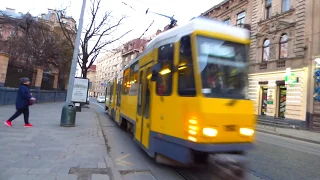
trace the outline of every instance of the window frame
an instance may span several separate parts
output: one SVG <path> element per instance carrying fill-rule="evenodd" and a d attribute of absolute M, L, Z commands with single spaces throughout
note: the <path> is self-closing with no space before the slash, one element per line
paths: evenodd
<path fill-rule="evenodd" d="M 279 45 L 279 59 L 284 59 L 288 58 L 289 54 L 288 53 L 289 46 L 288 48 L 289 44 L 289 38 L 288 34 L 284 33 L 280 36 Z M 281 54 L 282 46 L 280 45 L 285 44 L 286 44 L 287 48 L 286 46 L 287 50 L 287 56 L 285 57 L 281 57 Z M 282 39 L 285 35 L 287 38 L 287 39 L 283 41 Z"/>
<path fill-rule="evenodd" d="M 192 46 L 191 39 L 192 39 L 190 35 L 182 36 L 179 42 L 179 55 L 178 72 L 178 85 L 177 92 L 179 96 L 186 97 L 195 97 L 197 94 L 196 86 L 196 82 L 194 66 L 193 55 L 192 50 Z M 182 87 L 180 90 L 180 81 L 182 81 L 179 70 L 181 62 L 182 63 L 184 63 L 181 58 L 183 54 L 181 50 L 182 48 L 182 43 L 183 38 L 185 38 L 187 37 L 189 38 L 190 48 L 190 56 L 189 54 L 185 56 L 191 57 L 191 64 L 188 63 L 190 63 L 189 58 L 187 61 L 188 64 L 186 64 L 187 68 L 185 69 L 190 68 L 191 70 L 193 80 L 194 92 L 193 91 L 191 95 L 191 90 L 189 95 L 188 92 L 190 91 L 186 91 L 182 90 Z M 187 79 L 189 79 L 188 77 Z"/>
<path fill-rule="evenodd" d="M 291 5 L 291 0 L 282 0 L 282 5 L 281 10 L 282 12 L 286 12 L 290 10 L 291 8 L 290 3 Z M 287 9 L 283 9 L 285 8 L 285 4 L 287 4 L 288 2 L 288 6 Z"/>
<path fill-rule="evenodd" d="M 268 62 L 270 59 L 270 41 L 267 37 L 266 39 L 264 39 L 262 47 L 262 62 Z M 269 48 L 268 52 L 268 56 L 267 60 L 264 60 L 264 52 L 265 48 Z M 267 41 L 269 41 L 268 45 L 265 45 L 266 40 Z"/>
<path fill-rule="evenodd" d="M 156 88 L 155 90 L 157 95 L 160 96 L 171 96 L 173 92 L 173 77 L 174 59 L 174 54 L 175 50 L 174 43 L 171 43 L 163 45 L 158 48 L 158 62 L 160 65 L 160 69 L 159 74 L 156 81 Z M 167 69 L 163 67 L 165 66 L 164 65 L 169 65 L 169 68 L 171 72 L 168 73 L 169 75 L 170 84 L 168 86 L 168 92 L 162 93 L 164 94 L 159 94 L 158 91 L 160 78 L 161 76 L 160 72 L 164 69 Z M 161 52 L 161 48 L 165 48 L 163 47 L 168 47 L 170 48 L 168 51 L 173 54 L 171 54 L 170 57 L 173 57 L 170 59 L 166 59 L 170 62 L 167 64 L 165 64 L 164 60 L 159 59 L 163 57 L 160 56 L 164 56 L 159 52 Z M 163 61 L 164 63 L 162 63 Z"/>
<path fill-rule="evenodd" d="M 265 0 L 265 19 L 270 19 L 268 18 L 272 17 L 272 0 Z"/>
<path fill-rule="evenodd" d="M 245 23 L 246 13 L 246 11 L 241 11 L 241 12 L 237 14 L 236 26 L 239 27 L 243 27 Z M 241 15 L 241 14 L 244 14 L 242 18 Z M 242 19 L 244 21 L 242 25 Z"/>

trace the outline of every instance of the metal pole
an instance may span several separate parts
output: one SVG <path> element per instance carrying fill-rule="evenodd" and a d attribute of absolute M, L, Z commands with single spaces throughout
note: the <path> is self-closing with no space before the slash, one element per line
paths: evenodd
<path fill-rule="evenodd" d="M 74 83 L 77 66 L 77 62 L 78 58 L 80 41 L 83 25 L 83 20 L 85 9 L 86 4 L 86 0 L 83 0 L 81 12 L 79 20 L 79 24 L 77 32 L 75 48 L 74 49 L 73 57 L 72 62 L 69 79 L 68 88 L 67 92 L 66 103 L 71 103 L 72 94 Z"/>

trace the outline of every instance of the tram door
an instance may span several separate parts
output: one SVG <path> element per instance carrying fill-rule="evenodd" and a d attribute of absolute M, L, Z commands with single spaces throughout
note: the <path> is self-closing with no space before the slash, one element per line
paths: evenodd
<path fill-rule="evenodd" d="M 135 137 L 144 147 L 148 148 L 149 146 L 150 124 L 150 97 L 151 89 L 150 91 L 151 86 L 151 82 L 148 77 L 149 74 L 151 74 L 151 68 L 149 67 L 147 68 L 141 68 L 139 72 L 139 79 L 138 84 L 139 82 L 138 91 L 138 105 L 137 109 L 136 128 Z"/>

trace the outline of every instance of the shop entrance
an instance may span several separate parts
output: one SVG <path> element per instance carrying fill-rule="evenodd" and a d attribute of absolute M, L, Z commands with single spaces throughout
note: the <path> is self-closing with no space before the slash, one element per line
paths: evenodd
<path fill-rule="evenodd" d="M 287 90 L 286 86 L 281 85 L 280 87 L 279 85 L 279 94 L 278 98 L 279 96 L 278 111 L 278 117 L 285 118 L 286 102 L 286 94 Z"/>
<path fill-rule="evenodd" d="M 267 94 L 268 88 L 264 87 L 262 87 L 261 103 L 261 115 L 266 115 L 267 107 Z"/>

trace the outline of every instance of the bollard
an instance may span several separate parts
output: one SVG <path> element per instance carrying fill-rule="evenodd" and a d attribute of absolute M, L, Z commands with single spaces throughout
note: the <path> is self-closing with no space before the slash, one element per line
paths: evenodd
<path fill-rule="evenodd" d="M 76 114 L 76 110 L 75 106 L 71 103 L 69 104 L 65 104 L 62 109 L 61 119 L 60 126 L 65 127 L 74 127 L 75 125 Z"/>

